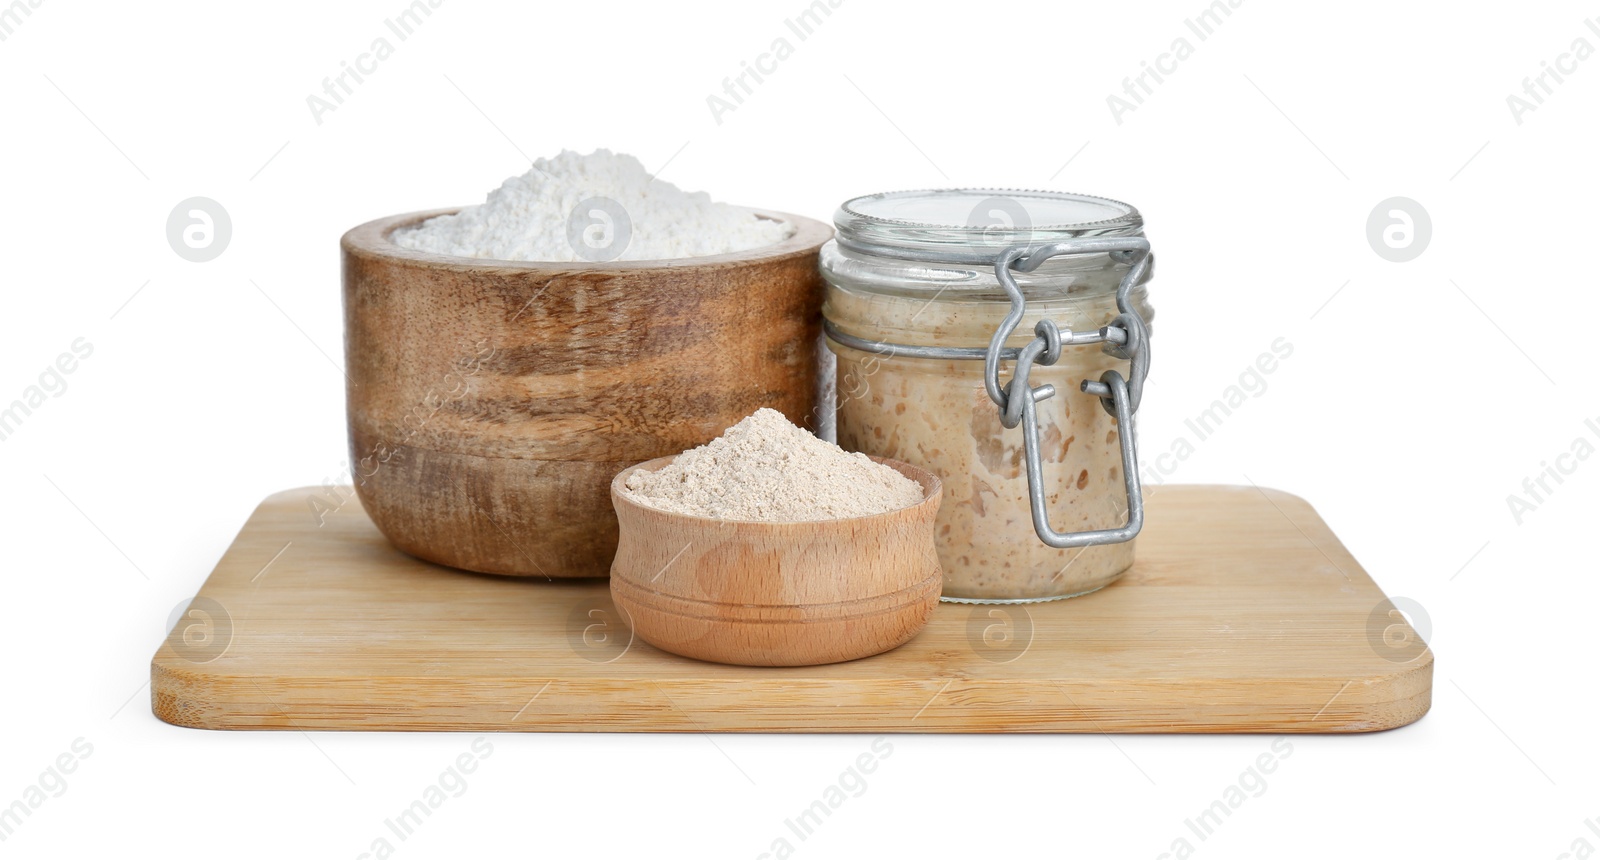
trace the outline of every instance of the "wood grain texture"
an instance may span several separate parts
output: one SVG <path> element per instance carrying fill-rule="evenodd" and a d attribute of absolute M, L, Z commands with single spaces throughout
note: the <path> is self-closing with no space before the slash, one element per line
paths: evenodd
<path fill-rule="evenodd" d="M 697 659 L 748 666 L 802 666 L 841 662 L 878 654 L 905 643 L 924 627 L 939 601 L 943 579 L 933 539 L 943 483 L 933 473 L 902 462 L 873 458 L 921 485 L 924 499 L 916 505 L 875 516 L 807 522 L 740 522 L 682 515 L 640 505 L 621 491 L 629 474 L 637 470 L 657 471 L 677 458 L 663 457 L 626 469 L 613 480 L 611 495 L 620 522 L 621 540 L 610 578 L 612 601 L 638 638 L 668 652 Z"/>
<path fill-rule="evenodd" d="M 1179 485 L 1152 489 L 1137 561 L 1120 582 L 1085 598 L 1016 607 L 940 604 L 923 632 L 897 650 L 855 661 L 814 667 L 762 668 L 721 665 L 676 657 L 634 639 L 619 621 L 604 581 L 524 579 L 463 574 L 406 556 L 388 543 L 354 502 L 319 520 L 310 501 L 326 491 L 313 487 L 277 494 L 262 503 L 200 591 L 189 619 L 180 623 L 152 660 L 152 707 L 158 717 L 174 724 L 217 729 L 528 731 L 1027 732 L 1358 732 L 1396 727 L 1419 719 L 1431 705 L 1433 655 L 1388 652 L 1382 625 L 1397 642 L 1409 632 L 1402 619 L 1372 625 L 1385 596 L 1306 502 L 1285 493 L 1253 488 Z"/>
<path fill-rule="evenodd" d="M 451 210 L 384 218 L 355 228 L 342 238 L 347 389 L 352 470 L 358 492 L 379 528 L 409 554 L 469 570 L 545 578 L 606 576 L 615 549 L 617 528 L 608 495 L 609 479 L 622 467 L 703 444 L 760 407 L 773 407 L 800 425 L 815 430 L 817 414 L 817 348 L 822 290 L 816 253 L 832 234 L 827 224 L 782 213 L 749 211 L 796 226 L 792 237 L 773 246 L 714 256 L 645 262 L 557 263 L 478 261 L 404 249 L 387 239 L 393 231 Z"/>

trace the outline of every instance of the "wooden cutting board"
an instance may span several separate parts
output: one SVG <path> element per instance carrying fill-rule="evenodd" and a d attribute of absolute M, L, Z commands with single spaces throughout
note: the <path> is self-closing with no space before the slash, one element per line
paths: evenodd
<path fill-rule="evenodd" d="M 348 488 L 305 488 L 272 495 L 256 510 L 152 661 L 152 708 L 159 718 L 175 725 L 218 729 L 521 731 L 1022 732 L 1355 732 L 1393 728 L 1418 720 L 1430 708 L 1433 654 L 1307 503 L 1286 493 L 1249 487 L 1166 486 L 1149 493 L 1147 521 L 1135 565 L 1120 582 L 1088 597 L 1024 606 L 940 604 L 928 628 L 899 650 L 849 663 L 803 668 L 748 668 L 704 663 L 670 655 L 633 640 L 603 581 L 520 579 L 465 573 L 413 559 L 393 548 L 373 526 Z"/>

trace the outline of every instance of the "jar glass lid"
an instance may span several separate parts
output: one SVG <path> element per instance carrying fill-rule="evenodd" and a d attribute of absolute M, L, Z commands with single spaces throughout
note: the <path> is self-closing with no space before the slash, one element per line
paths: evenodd
<path fill-rule="evenodd" d="M 1018 244 L 1044 244 L 1073 238 L 1143 236 L 1143 219 L 1132 205 L 1104 198 L 1061 192 L 990 189 L 946 189 L 880 193 L 851 199 L 842 204 L 835 216 L 839 244 L 847 249 L 934 262 L 993 262 L 1006 248 Z"/>

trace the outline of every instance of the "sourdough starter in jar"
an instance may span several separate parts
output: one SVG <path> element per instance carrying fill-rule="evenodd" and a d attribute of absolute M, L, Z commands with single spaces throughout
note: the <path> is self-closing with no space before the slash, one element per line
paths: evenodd
<path fill-rule="evenodd" d="M 1056 550 L 1040 541 L 1033 528 L 1021 428 L 1005 429 L 983 383 L 983 361 L 897 356 L 890 350 L 853 348 L 829 339 L 837 360 L 837 434 L 840 447 L 917 464 L 940 475 L 946 488 L 936 530 L 946 599 L 961 601 L 1037 601 L 1081 595 L 1111 583 L 1133 563 L 1134 542 Z M 835 217 L 840 237 L 822 250 L 822 267 L 828 286 L 824 315 L 836 330 L 868 341 L 919 346 L 985 347 L 1011 307 L 993 272 L 993 257 L 1016 242 L 1045 243 L 1081 236 L 1142 236 L 1142 220 L 1131 206 L 1097 198 L 1029 192 L 951 191 L 880 195 L 849 201 Z M 1079 392 L 1079 382 L 1128 365 L 1093 346 L 1064 346 L 1058 364 L 1033 367 L 1032 385 L 1053 384 L 1057 394 L 1037 403 L 1046 507 L 1053 528 L 1066 532 L 1118 527 L 1127 519 L 1118 424 L 1095 397 Z M 1021 347 L 1033 338 L 1034 323 L 1047 316 L 1064 331 L 1098 329 L 1116 317 L 1115 291 L 1126 267 L 1101 254 L 1058 258 L 1017 279 L 1028 301 L 1026 315 L 1007 345 Z M 994 211 L 1010 219 L 1000 228 L 968 225 Z M 1146 321 L 1152 316 L 1143 286 L 1131 298 Z M 933 262 L 934 256 L 968 256 L 968 262 Z"/>

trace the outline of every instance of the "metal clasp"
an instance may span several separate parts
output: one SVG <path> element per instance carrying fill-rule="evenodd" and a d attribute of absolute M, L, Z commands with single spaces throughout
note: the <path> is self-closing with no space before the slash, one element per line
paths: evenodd
<path fill-rule="evenodd" d="M 996 275 L 1011 301 L 1011 310 L 996 331 L 985 354 L 984 386 L 999 409 L 1001 424 L 1008 429 L 1022 424 L 1032 518 L 1038 538 L 1051 547 L 1066 548 L 1126 542 L 1134 538 L 1143 526 L 1143 500 L 1138 471 L 1134 421 L 1149 367 L 1149 340 L 1146 324 L 1131 303 L 1131 291 L 1149 278 L 1153 265 L 1149 242 L 1141 237 L 1072 240 L 1036 246 L 1023 244 L 1009 248 L 996 262 Z M 1098 397 L 1104 409 L 1117 418 L 1127 504 L 1127 522 L 1119 528 L 1060 533 L 1049 525 L 1035 405 L 1057 393 L 1051 384 L 1030 388 L 1028 378 L 1034 364 L 1049 366 L 1059 361 L 1062 345 L 1083 345 L 1104 342 L 1106 353 L 1131 362 L 1127 379 L 1115 370 L 1105 371 L 1099 380 L 1082 380 L 1081 391 Z M 1034 327 L 1035 339 L 1014 354 L 1004 346 L 1025 315 L 1026 301 L 1012 271 L 1030 272 L 1057 255 L 1107 253 L 1113 260 L 1130 264 L 1116 292 L 1119 315 L 1103 328 L 1086 332 L 1061 332 L 1052 320 L 1043 319 Z M 1001 360 L 1015 360 L 1011 381 L 1003 384 L 1000 377 Z"/>

